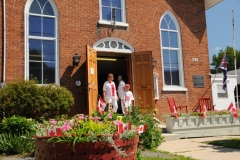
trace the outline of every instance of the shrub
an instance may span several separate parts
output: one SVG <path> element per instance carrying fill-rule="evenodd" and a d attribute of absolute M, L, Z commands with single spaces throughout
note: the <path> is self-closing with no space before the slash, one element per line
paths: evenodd
<path fill-rule="evenodd" d="M 28 118 L 32 118 L 37 119 L 43 116 L 47 118 L 56 115 L 65 114 L 69 112 L 70 107 L 74 104 L 74 100 L 71 92 L 64 87 L 59 86 L 55 84 L 51 84 L 39 86 L 33 79 L 29 81 L 23 81 L 10 84 L 7 84 L 4 88 L 0 89 L 0 110 L 5 109 L 5 114 L 8 118 L 13 115 L 17 115 L 24 116 Z"/>
<path fill-rule="evenodd" d="M 162 135 L 162 131 L 159 125 L 160 122 L 156 119 L 154 114 L 147 114 L 149 113 L 153 113 L 150 111 L 145 112 L 147 113 L 142 113 L 141 114 L 140 109 L 141 108 L 133 106 L 135 107 L 132 107 L 132 112 L 129 116 L 123 117 L 130 120 L 131 120 L 133 124 L 138 125 L 143 124 L 147 124 L 147 128 L 146 132 L 142 133 L 139 138 L 140 138 L 140 142 L 143 147 L 149 149 L 154 149 L 160 145 L 163 142 L 164 138 Z"/>
<path fill-rule="evenodd" d="M 0 133 L 7 133 L 11 134 L 11 133 L 16 135 L 20 135 L 28 133 L 30 134 L 35 132 L 35 126 L 36 122 L 34 120 L 25 118 L 26 117 L 16 116 L 15 115 L 13 116 L 8 118 L 4 118 L 0 124 Z"/>

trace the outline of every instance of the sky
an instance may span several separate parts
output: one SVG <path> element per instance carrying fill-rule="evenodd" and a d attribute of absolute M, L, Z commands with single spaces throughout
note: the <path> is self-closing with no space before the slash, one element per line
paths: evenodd
<path fill-rule="evenodd" d="M 234 44 L 233 39 L 232 10 L 234 11 L 234 20 L 235 40 L 235 48 L 236 50 L 240 50 L 240 0 L 223 0 L 222 2 L 214 6 L 206 11 L 207 29 L 208 39 L 209 59 L 211 64 L 212 60 L 212 56 L 215 54 L 218 54 L 220 49 L 225 50 L 227 45 L 233 47 Z"/>

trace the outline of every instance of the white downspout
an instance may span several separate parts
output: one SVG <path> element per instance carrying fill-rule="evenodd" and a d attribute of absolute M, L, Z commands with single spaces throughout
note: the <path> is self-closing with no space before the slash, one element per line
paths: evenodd
<path fill-rule="evenodd" d="M 3 33 L 4 31 L 3 36 L 3 80 L 2 84 L 6 83 L 5 82 L 6 63 L 6 13 L 5 0 L 3 0 Z"/>

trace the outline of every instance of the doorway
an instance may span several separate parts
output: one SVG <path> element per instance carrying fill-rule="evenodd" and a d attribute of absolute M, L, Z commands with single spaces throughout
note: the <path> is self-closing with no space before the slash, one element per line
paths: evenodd
<path fill-rule="evenodd" d="M 129 67 L 129 62 L 128 60 L 130 56 L 130 54 L 118 53 L 101 52 L 97 52 L 97 59 L 98 85 L 98 94 L 102 96 L 103 84 L 107 81 L 107 77 L 109 73 L 112 73 L 114 76 L 114 81 L 116 85 L 116 87 L 118 86 L 118 82 L 117 78 L 120 74 L 121 75 L 124 82 L 126 83 L 130 83 L 129 74 L 130 74 Z"/>

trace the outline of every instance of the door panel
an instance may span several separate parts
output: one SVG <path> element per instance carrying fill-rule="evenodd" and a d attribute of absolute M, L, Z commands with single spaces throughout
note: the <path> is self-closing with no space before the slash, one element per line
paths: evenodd
<path fill-rule="evenodd" d="M 155 107 L 154 102 L 154 88 L 153 77 L 152 58 L 150 50 L 145 52 L 139 52 L 133 53 L 133 63 L 134 75 L 133 73 L 134 81 L 134 91 L 135 101 L 135 105 L 140 106 L 142 110 L 145 110 L 149 108 L 153 109 Z"/>
<path fill-rule="evenodd" d="M 98 89 L 97 72 L 97 55 L 96 51 L 92 48 L 93 47 L 87 46 L 87 65 L 87 80 L 88 98 L 88 114 L 90 115 L 94 112 L 92 111 L 97 109 L 98 93 Z"/>

